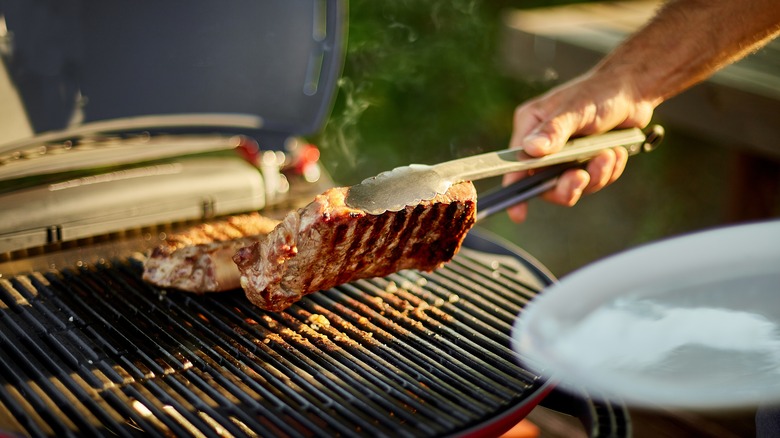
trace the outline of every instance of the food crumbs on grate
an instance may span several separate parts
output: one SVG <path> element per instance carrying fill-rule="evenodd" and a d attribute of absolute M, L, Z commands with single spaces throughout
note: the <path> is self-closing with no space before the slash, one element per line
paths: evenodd
<path fill-rule="evenodd" d="M 394 281 L 390 281 L 387 285 L 385 289 L 386 292 L 390 293 L 394 293 L 398 291 L 398 288 L 395 282 Z"/>
<path fill-rule="evenodd" d="M 324 315 L 318 314 L 311 314 L 307 319 L 307 321 L 314 330 L 318 330 L 319 327 L 325 327 L 330 326 L 330 321 Z"/>
<path fill-rule="evenodd" d="M 267 325 L 269 329 L 274 330 L 277 326 L 277 321 L 267 315 L 263 315 L 262 318 L 263 320 Z"/>
<path fill-rule="evenodd" d="M 425 311 L 429 309 L 430 305 L 426 302 L 422 301 L 414 310 L 413 312 L 416 318 L 421 319 L 427 319 L 427 314 L 426 316 Z"/>
<path fill-rule="evenodd" d="M 306 342 L 306 339 L 300 334 L 288 328 L 283 328 L 280 332 L 284 335 L 297 342 L 304 343 Z"/>

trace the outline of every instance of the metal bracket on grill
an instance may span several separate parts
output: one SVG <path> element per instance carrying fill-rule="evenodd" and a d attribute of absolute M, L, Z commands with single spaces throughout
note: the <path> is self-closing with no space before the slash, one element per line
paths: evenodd
<path fill-rule="evenodd" d="M 52 225 L 47 228 L 46 233 L 46 238 L 47 244 L 58 243 L 62 241 L 62 227 L 58 225 Z"/>

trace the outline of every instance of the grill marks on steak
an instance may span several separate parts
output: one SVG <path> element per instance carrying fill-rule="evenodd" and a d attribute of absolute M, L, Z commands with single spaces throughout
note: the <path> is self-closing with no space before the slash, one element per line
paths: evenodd
<path fill-rule="evenodd" d="M 143 279 L 158 286 L 199 293 L 224 291 L 239 288 L 239 271 L 231 259 L 239 248 L 249 245 L 260 237 L 268 234 L 279 222 L 256 213 L 232 216 L 223 220 L 210 222 L 195 226 L 183 232 L 168 236 L 165 242 L 153 250 L 144 263 Z"/>
<path fill-rule="evenodd" d="M 306 294 L 330 288 L 356 279 L 383 276 L 405 269 L 433 270 L 450 260 L 457 252 L 468 231 L 475 224 L 476 204 L 476 192 L 473 185 L 469 182 L 454 185 L 444 195 L 398 211 L 374 215 L 346 206 L 344 201 L 349 188 L 331 189 L 316 197 L 312 203 L 295 212 L 291 212 L 267 237 L 239 250 L 233 258 L 241 273 L 241 284 L 251 302 L 262 308 L 274 311 L 283 310 Z"/>

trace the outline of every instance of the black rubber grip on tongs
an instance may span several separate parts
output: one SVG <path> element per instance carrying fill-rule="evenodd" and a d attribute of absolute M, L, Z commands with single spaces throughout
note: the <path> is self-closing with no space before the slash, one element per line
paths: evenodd
<path fill-rule="evenodd" d="M 524 202 L 554 187 L 559 176 L 566 170 L 582 166 L 582 162 L 567 162 L 545 168 L 527 177 L 506 186 L 491 190 L 483 195 L 478 195 L 477 214 L 477 221 L 517 204 Z"/>

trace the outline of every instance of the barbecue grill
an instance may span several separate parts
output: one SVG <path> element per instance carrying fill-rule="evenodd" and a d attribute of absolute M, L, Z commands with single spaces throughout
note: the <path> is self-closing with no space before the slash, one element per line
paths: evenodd
<path fill-rule="evenodd" d="M 101 258 L 4 277 L 0 282 L 2 347 L 0 400 L 9 416 L 1 420 L 4 430 L 36 435 L 170 433 L 179 436 L 203 434 L 209 436 L 243 435 L 276 436 L 346 435 L 381 436 L 435 436 L 503 430 L 526 415 L 551 384 L 519 366 L 508 337 L 514 317 L 536 293 L 550 282 L 549 274 L 516 249 L 512 251 L 474 233 L 454 261 L 433 274 L 407 271 L 385 278 L 360 281 L 309 296 L 282 313 L 266 313 L 251 305 L 240 291 L 213 296 L 196 296 L 154 288 L 140 281 L 141 264 L 137 258 Z M 600 437 L 626 433 L 627 423 L 621 412 L 595 404 L 607 425 L 598 424 Z M 100 246 L 75 251 L 95 254 Z"/>
<path fill-rule="evenodd" d="M 278 102 L 280 92 L 290 103 L 274 113 L 272 105 L 247 116 L 208 112 L 202 100 L 178 96 L 200 110 L 183 118 L 178 107 L 166 100 L 170 113 L 157 109 L 150 116 L 118 103 L 125 82 L 88 86 L 91 75 L 85 76 L 84 94 L 73 93 L 85 122 L 74 128 L 31 114 L 33 137 L 7 142 L 2 148 L 0 201 L 17 215 L 38 205 L 45 210 L 33 221 L 16 221 L 14 227 L 1 229 L 0 275 L 0 433 L 40 436 L 152 435 L 211 436 L 494 436 L 510 428 L 540 403 L 579 416 L 591 436 L 621 436 L 630 434 L 628 416 L 622 406 L 556 392 L 553 383 L 524 368 L 521 359 L 509 348 L 513 319 L 533 297 L 555 280 L 532 256 L 477 229 L 471 232 L 456 259 L 433 273 L 405 271 L 383 278 L 361 280 L 308 296 L 280 314 L 265 312 L 252 305 L 240 290 L 201 296 L 154 287 L 140 280 L 144 255 L 173 232 L 214 217 L 258 209 L 273 217 L 306 202 L 332 182 L 312 157 L 312 148 L 290 139 L 317 129 L 327 113 L 343 51 L 344 1 L 316 1 L 288 6 L 259 2 L 256 10 L 240 10 L 238 16 L 285 23 L 283 41 L 303 47 L 283 68 L 298 88 L 263 86 L 264 98 Z M 134 197 L 132 203 L 155 205 L 146 209 L 125 209 L 106 217 L 106 198 L 124 198 L 145 183 L 151 189 L 147 199 L 176 196 L 176 202 L 158 204 Z M 193 165 L 208 166 L 215 181 L 227 178 L 237 190 L 224 191 L 192 185 L 204 170 L 183 171 Z M 85 2 L 115 20 L 115 36 L 131 29 L 118 10 Z M 134 150 L 150 153 L 141 163 L 128 159 L 106 168 L 106 156 L 131 157 Z M 190 9 L 189 22 L 207 19 L 204 3 Z M 133 21 L 159 7 L 134 4 Z M 86 156 L 102 163 L 88 170 L 74 167 Z M 269 53 L 249 54 L 249 71 Z M 155 24 L 165 29 L 165 13 L 155 15 Z M 158 91 L 173 86 L 171 82 L 149 86 Z M 182 153 L 187 144 L 203 146 Z M 109 96 L 117 105 L 105 106 Z M 252 41 L 240 34 L 236 41 Z"/>

